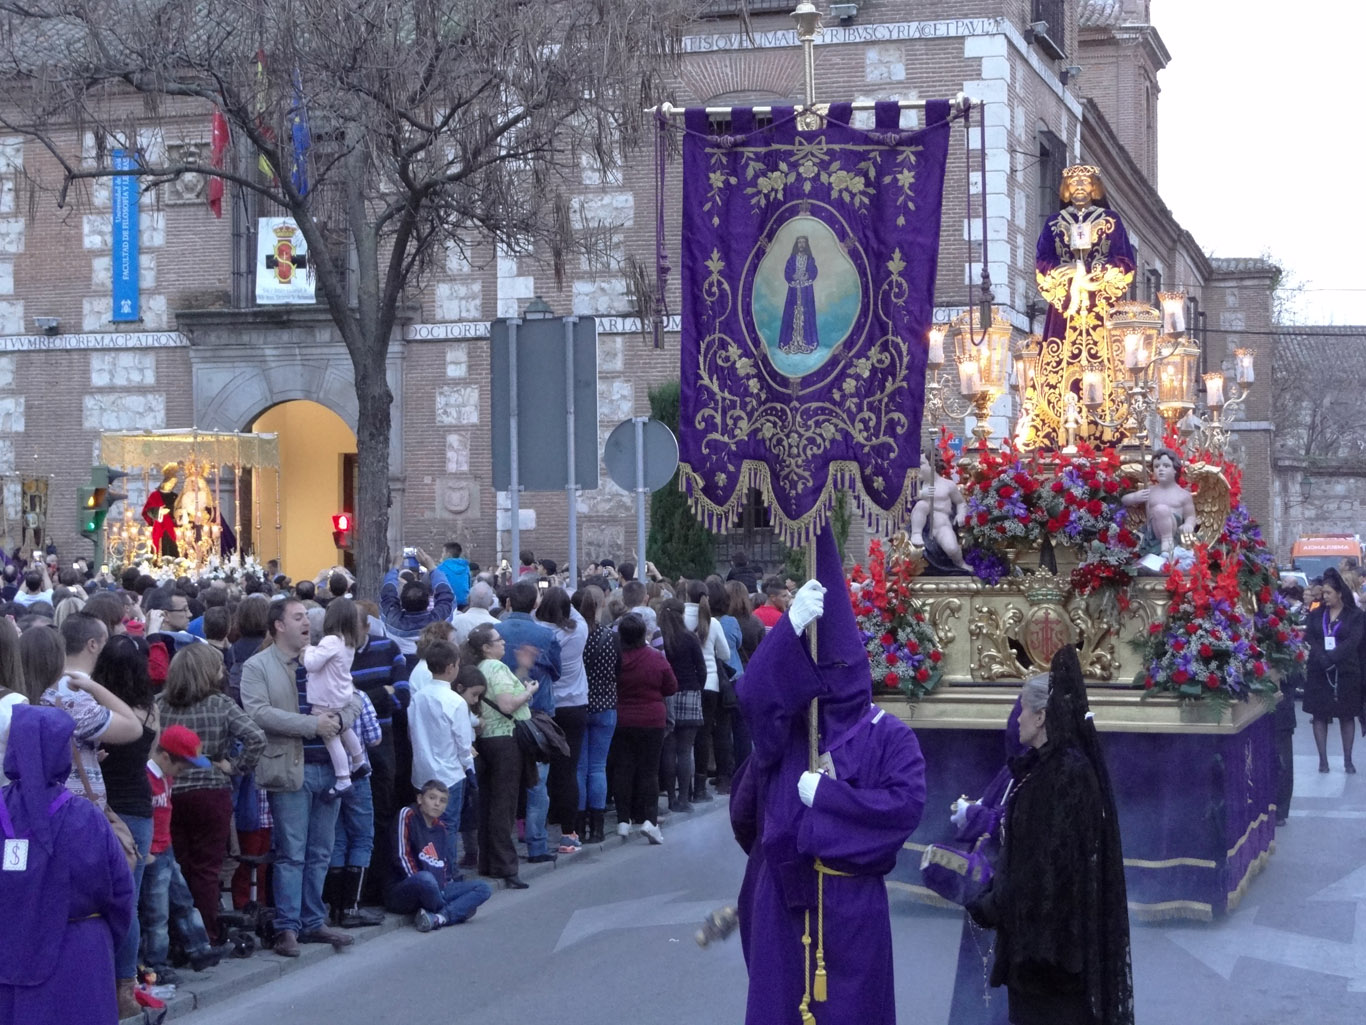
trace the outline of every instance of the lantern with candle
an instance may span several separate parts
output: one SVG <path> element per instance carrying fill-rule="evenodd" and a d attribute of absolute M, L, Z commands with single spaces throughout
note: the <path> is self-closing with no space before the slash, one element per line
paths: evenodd
<path fill-rule="evenodd" d="M 974 337 L 966 312 L 954 320 L 956 357 L 961 395 L 975 403 L 973 413 L 977 421 L 972 433 L 984 445 L 990 437 L 991 430 L 988 420 L 992 404 L 1007 391 L 1007 375 L 1010 357 L 1011 326 L 1001 309 L 993 307 L 990 325 L 982 330 L 979 337 Z"/>
<path fill-rule="evenodd" d="M 1157 364 L 1157 402 L 1159 411 L 1169 428 L 1174 428 L 1178 421 L 1194 408 L 1195 386 L 1200 349 L 1188 341 L 1184 341 L 1175 347 L 1171 353 Z"/>
<path fill-rule="evenodd" d="M 1212 412 L 1216 412 L 1224 406 L 1224 377 L 1222 372 L 1203 374 L 1203 379 L 1206 395 L 1206 403 Z"/>
<path fill-rule="evenodd" d="M 1185 291 L 1170 291 L 1157 294 L 1162 313 L 1162 334 L 1169 336 L 1175 336 L 1183 334 L 1186 329 L 1185 313 L 1186 295 Z"/>
<path fill-rule="evenodd" d="M 944 341 L 946 330 L 943 326 L 937 325 L 929 330 L 927 337 L 927 364 L 932 372 L 937 371 L 945 361 Z"/>

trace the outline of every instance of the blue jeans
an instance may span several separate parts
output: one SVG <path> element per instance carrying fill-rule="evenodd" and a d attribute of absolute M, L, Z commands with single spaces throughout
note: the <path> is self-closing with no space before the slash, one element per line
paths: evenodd
<path fill-rule="evenodd" d="M 452 882 L 441 888 L 434 875 L 426 871 L 421 871 L 400 880 L 391 888 L 386 904 L 389 911 L 398 914 L 415 914 L 420 908 L 432 913 L 440 913 L 453 923 L 461 922 L 479 906 L 491 897 L 491 889 L 485 882 Z"/>
<path fill-rule="evenodd" d="M 577 767 L 579 790 L 579 810 L 591 809 L 600 810 L 605 808 L 607 790 L 606 763 L 612 737 L 615 731 L 617 716 L 615 708 L 600 712 L 589 713 L 585 735 Z"/>
<path fill-rule="evenodd" d="M 338 800 L 338 816 L 330 861 L 331 868 L 346 866 L 369 868 L 374 845 L 374 804 L 370 775 L 358 780 L 354 780 L 351 794 Z"/>
<path fill-rule="evenodd" d="M 340 801 L 326 802 L 320 796 L 335 784 L 335 777 L 330 764 L 305 763 L 303 787 L 296 791 L 269 793 L 270 808 L 273 816 L 272 845 L 275 857 L 273 864 L 273 886 L 277 929 L 304 932 L 316 930 L 325 924 L 327 912 L 322 900 L 322 889 L 333 848 Z"/>
<path fill-rule="evenodd" d="M 127 932 L 115 951 L 115 979 L 130 979 L 136 977 L 141 930 L 135 902 L 134 912 Z M 119 815 L 121 819 L 131 832 L 138 854 L 138 863 L 133 870 L 133 894 L 139 894 L 153 833 L 153 818 Z"/>
<path fill-rule="evenodd" d="M 547 788 L 547 780 L 549 767 L 548 763 L 537 763 L 538 784 L 526 790 L 525 836 L 528 856 L 545 855 L 548 851 L 547 817 L 549 810 L 549 798 Z"/>
<path fill-rule="evenodd" d="M 156 855 L 144 869 L 140 897 L 139 915 L 142 931 L 142 956 L 145 964 L 158 966 L 166 964 L 169 946 L 168 920 L 174 921 L 188 953 L 198 953 L 209 948 L 209 939 L 200 913 L 194 905 L 192 896 L 172 850 Z"/>
<path fill-rule="evenodd" d="M 449 786 L 449 800 L 447 808 L 442 817 L 446 825 L 449 862 L 447 866 L 448 875 L 454 877 L 458 874 L 457 863 L 466 780 L 462 780 Z"/>

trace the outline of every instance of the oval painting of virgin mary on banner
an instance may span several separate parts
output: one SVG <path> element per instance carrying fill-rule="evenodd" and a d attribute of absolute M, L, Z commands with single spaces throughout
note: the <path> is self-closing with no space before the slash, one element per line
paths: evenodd
<path fill-rule="evenodd" d="M 775 234 L 755 273 L 752 296 L 753 323 L 776 370 L 788 377 L 801 377 L 819 368 L 852 331 L 862 303 L 862 290 L 857 269 L 827 224 L 810 216 L 797 216 L 785 223 Z"/>

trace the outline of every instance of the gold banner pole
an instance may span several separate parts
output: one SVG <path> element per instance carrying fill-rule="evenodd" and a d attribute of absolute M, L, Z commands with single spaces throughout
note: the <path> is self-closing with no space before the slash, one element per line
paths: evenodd
<path fill-rule="evenodd" d="M 808 711 L 808 728 L 809 770 L 815 772 L 820 770 L 820 748 L 818 699 L 812 698 Z M 813 535 L 807 546 L 806 555 L 807 559 L 806 574 L 808 579 L 815 579 L 817 543 Z M 808 625 L 807 634 L 812 662 L 818 665 L 818 645 L 817 628 L 819 617 Z"/>

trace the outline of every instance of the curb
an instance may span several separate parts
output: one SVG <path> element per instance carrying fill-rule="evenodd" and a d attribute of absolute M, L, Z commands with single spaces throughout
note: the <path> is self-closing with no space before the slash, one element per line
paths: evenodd
<path fill-rule="evenodd" d="M 247 959 L 226 958 L 215 968 L 197 974 L 188 968 L 178 969 L 182 982 L 177 986 L 175 995 L 167 1001 L 166 1021 L 184 1017 L 197 1010 L 225 1002 L 242 993 L 254 990 L 332 956 L 334 952 L 327 944 L 304 944 L 299 958 L 283 958 L 268 949 L 259 950 Z M 345 953 L 388 933 L 410 927 L 410 917 L 386 913 L 384 922 L 377 926 L 346 930 L 356 941 Z M 691 813 L 674 813 L 663 820 L 665 824 L 698 819 L 728 806 L 728 797 L 718 796 L 713 802 L 695 806 Z M 534 879 L 560 869 L 559 863 L 528 864 L 524 860 L 519 871 L 523 878 Z M 604 843 L 584 849 L 603 856 L 628 845 L 609 833 Z M 493 887 L 495 900 L 502 891 L 495 880 L 487 877 L 466 876 L 483 879 Z M 562 858 L 566 865 L 572 865 L 576 859 L 571 855 Z M 141 1019 L 131 1018 L 123 1021 L 136 1023 Z"/>

